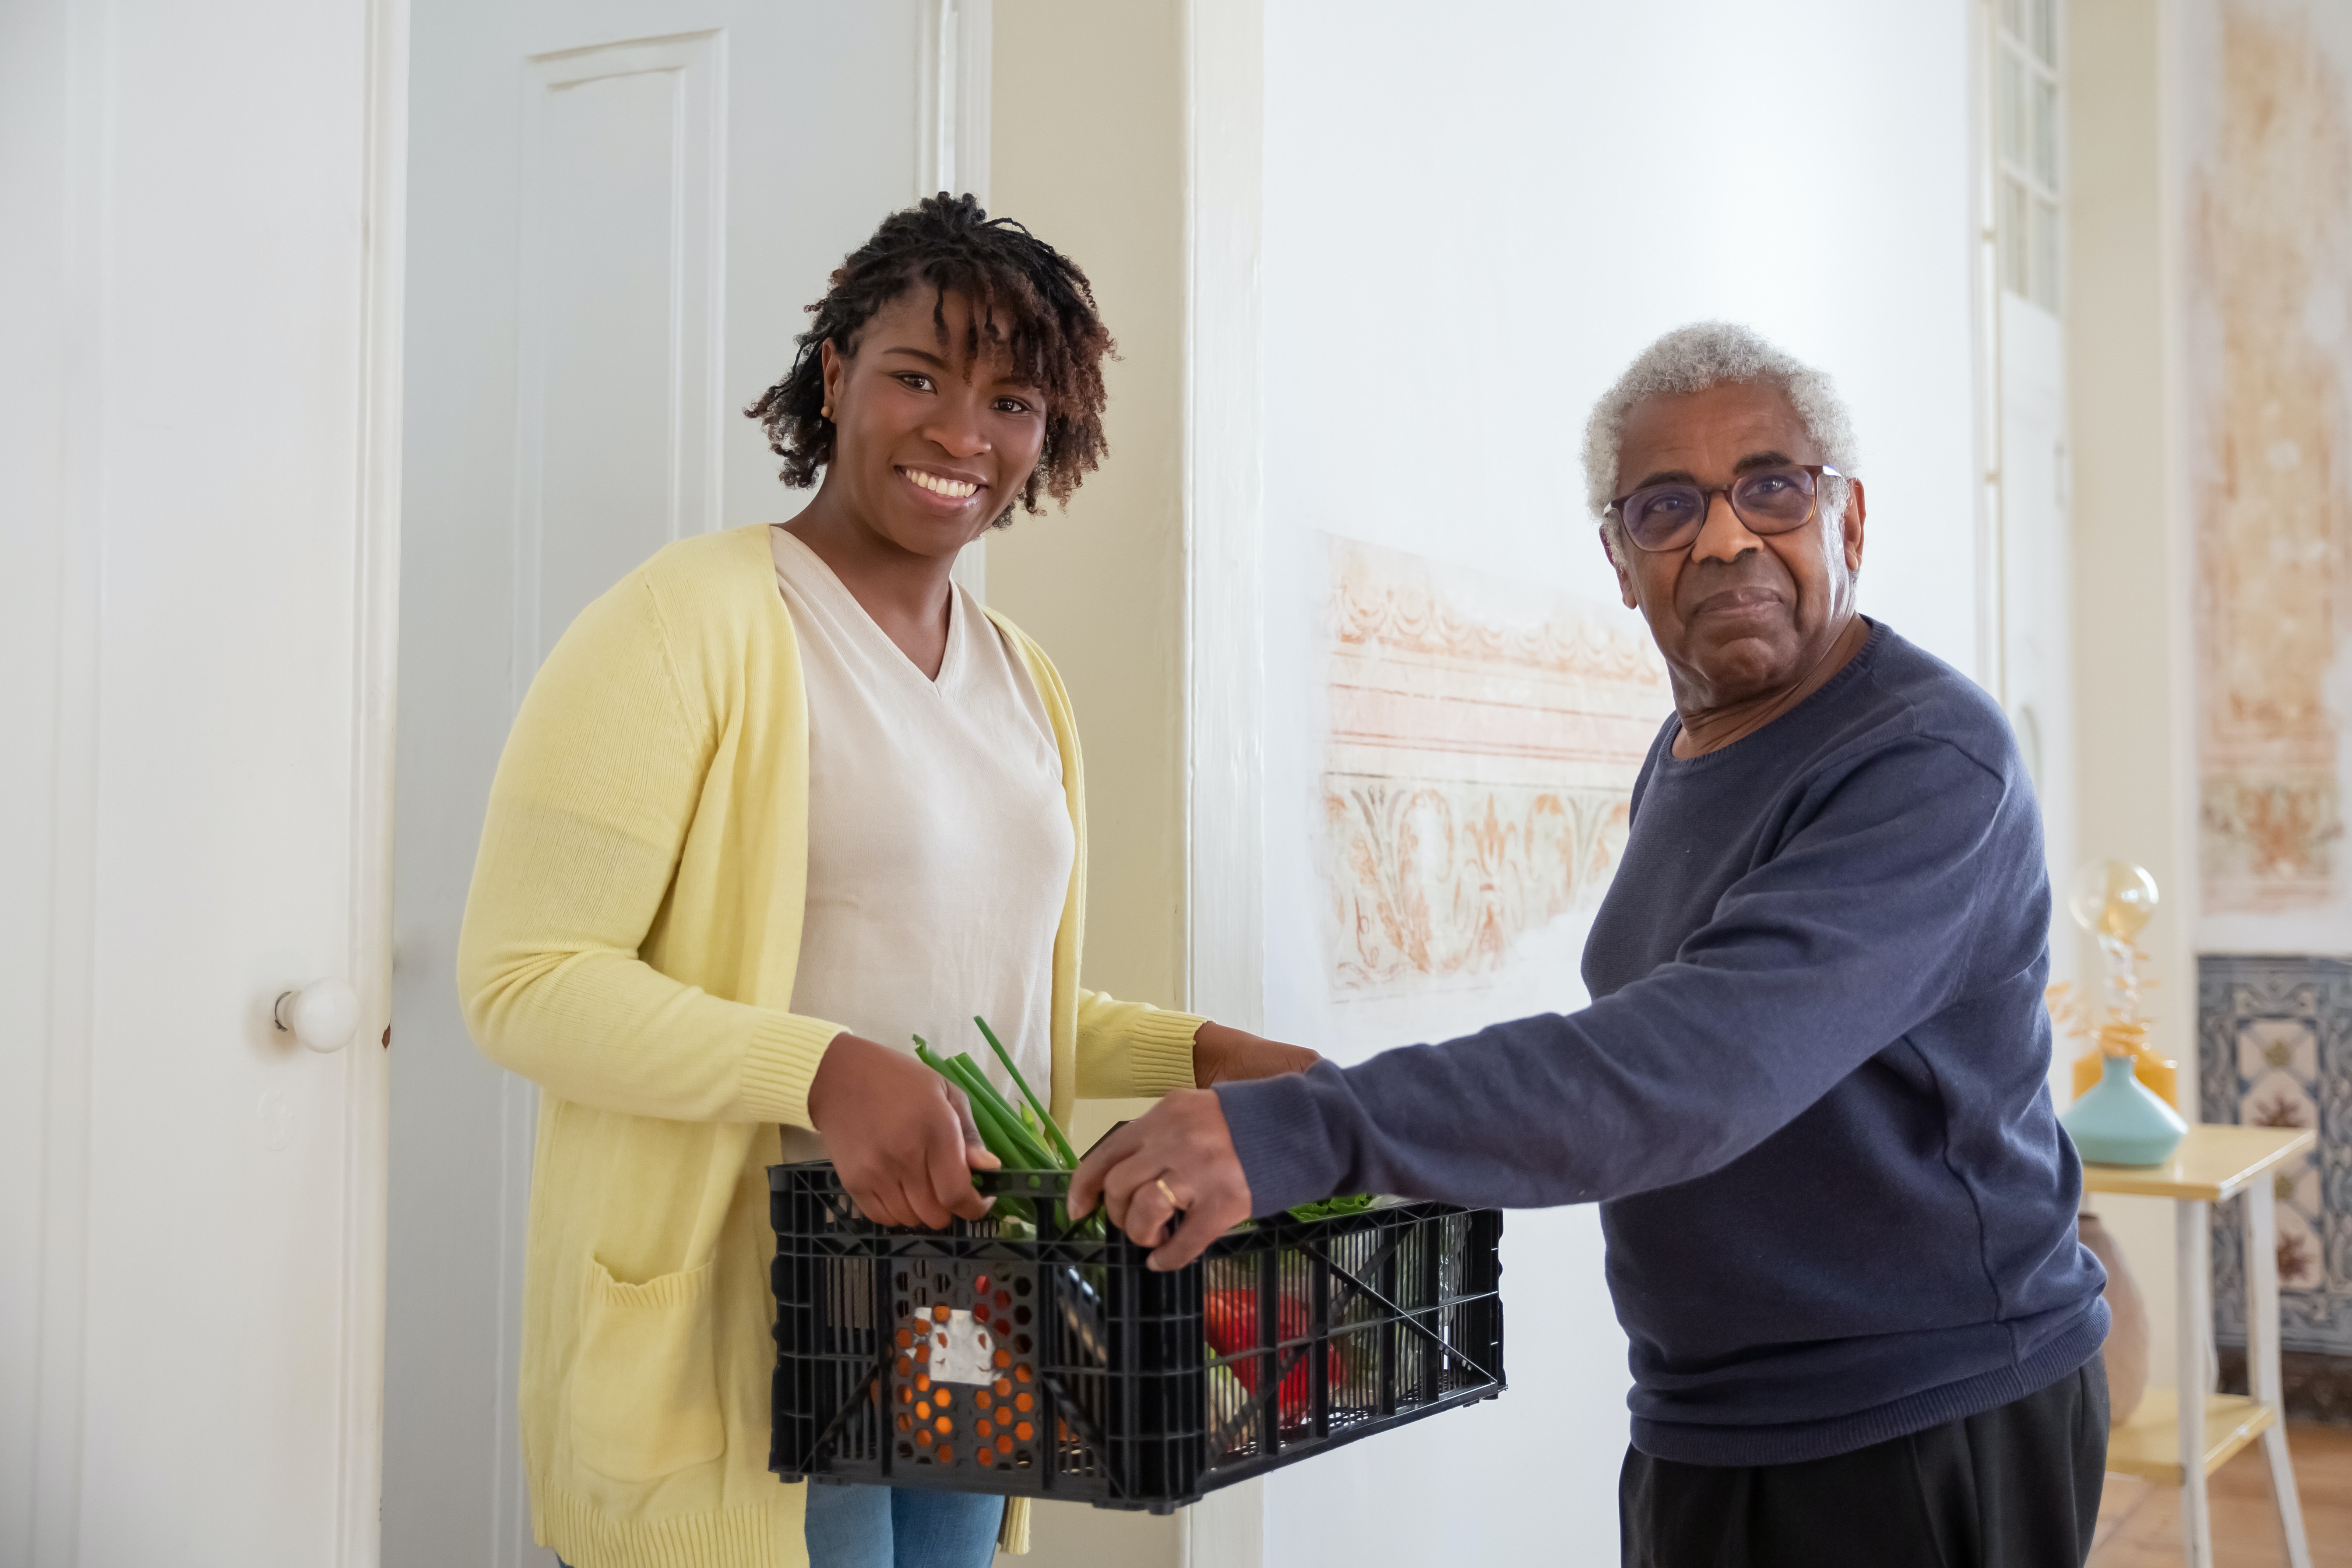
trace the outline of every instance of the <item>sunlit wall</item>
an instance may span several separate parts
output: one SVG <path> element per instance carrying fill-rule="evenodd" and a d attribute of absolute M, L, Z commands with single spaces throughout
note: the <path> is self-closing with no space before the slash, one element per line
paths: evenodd
<path fill-rule="evenodd" d="M 1863 607 L 1966 670 L 1976 661 L 1969 206 L 1970 98 L 1964 0 L 1822 0 L 1763 8 L 1723 0 L 1605 6 L 1482 4 L 1475 12 L 1375 0 L 1276 0 L 1266 7 L 1265 185 L 1268 1028 L 1351 1061 L 1388 1046 L 1585 1000 L 1574 966 L 1598 880 L 1530 881 L 1528 847 L 1609 860 L 1609 825 L 1586 810 L 1613 764 L 1577 763 L 1574 724 L 1561 730 L 1559 808 L 1538 823 L 1534 775 L 1486 756 L 1451 772 L 1411 737 L 1356 711 L 1349 659 L 1381 637 L 1391 684 L 1467 681 L 1640 708 L 1643 683 L 1616 659 L 1641 623 L 1621 605 L 1583 507 L 1579 435 L 1590 403 L 1641 346 L 1667 328 L 1708 316 L 1744 320 L 1832 372 L 1856 411 L 1870 509 Z M 1549 1564 L 1616 1562 L 1614 1486 L 1626 1430 L 1624 1345 L 1603 1288 L 1597 1220 L 1590 1208 L 1510 1215 L 1505 1254 L 1511 1391 L 1500 1403 L 1443 1417 L 1271 1479 L 1265 1560 L 1286 1566 L 1379 1561 Z M 1424 790 L 1410 853 L 1360 825 L 1377 814 L 1345 782 L 1384 765 L 1400 771 L 1383 788 Z M 1382 890 L 1484 900 L 1500 914 L 1452 927 L 1453 905 L 1381 931 Z M 1435 868 L 1430 836 L 1447 831 L 1464 864 Z M 1477 648 L 1529 648 L 1481 673 Z M 1339 626 L 1349 615 L 1404 626 L 1385 634 Z M 1486 797 L 1503 803 L 1491 824 L 1461 816 Z M 1664 705 L 1651 687 L 1643 734 Z"/>

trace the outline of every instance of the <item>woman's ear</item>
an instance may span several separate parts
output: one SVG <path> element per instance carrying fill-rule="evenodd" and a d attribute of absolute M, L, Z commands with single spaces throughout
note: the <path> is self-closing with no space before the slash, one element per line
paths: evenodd
<path fill-rule="evenodd" d="M 829 339 L 821 343 L 821 359 L 824 410 L 826 417 L 838 421 L 838 404 L 842 384 L 845 378 L 846 360 L 837 350 L 834 342 Z"/>

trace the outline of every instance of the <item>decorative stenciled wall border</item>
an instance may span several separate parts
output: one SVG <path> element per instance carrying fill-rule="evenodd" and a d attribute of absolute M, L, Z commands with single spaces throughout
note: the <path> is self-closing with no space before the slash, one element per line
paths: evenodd
<path fill-rule="evenodd" d="M 2204 0 L 2198 21 L 2214 47 L 2195 51 L 2187 216 L 2189 378 L 2196 552 L 2200 867 L 2208 916 L 2342 913 L 2352 901 L 2352 865 L 2343 852 L 2344 657 L 2352 631 L 2352 84 L 2347 84 L 2341 21 L 2312 0 Z M 2282 947 L 2307 941 L 2282 929 Z"/>
<path fill-rule="evenodd" d="M 1600 898 L 1622 850 L 1631 786 L 1670 700 L 1663 665 L 1646 637 L 1583 600 L 1356 542 L 1326 538 L 1330 588 L 1324 623 L 1329 729 L 1321 782 L 1324 877 L 1331 911 L 1329 990 L 1339 1000 L 1480 985 L 1502 969 L 1518 939 Z"/>
<path fill-rule="evenodd" d="M 2352 959 L 2208 955 L 2200 960 L 2200 1110 L 2206 1121 L 2312 1128 L 2321 1134 L 2318 1148 L 2276 1179 L 2283 1348 L 2352 1357 Z M 2232 1203 L 2216 1208 L 2213 1244 L 2217 1335 L 2224 1343 L 2244 1343 L 2243 1222 L 2241 1205 Z"/>
<path fill-rule="evenodd" d="M 2182 93 L 2187 445 L 2193 512 L 2200 941 L 2253 954 L 2352 951 L 2352 855 L 2346 854 L 2346 770 L 2352 758 L 2352 15 L 2334 0 L 2193 0 L 2177 13 L 2187 35 Z M 2206 957 L 2200 960 L 2200 1092 L 2207 1119 L 2316 1127 L 2321 1147 L 2278 1187 L 2279 1258 L 2290 1401 L 2310 1410 L 2352 1405 L 2352 962 L 2335 957 Z M 2216 1215 L 2217 1329 L 2224 1342 L 2243 1343 L 2242 1216 L 2231 1205 Z"/>

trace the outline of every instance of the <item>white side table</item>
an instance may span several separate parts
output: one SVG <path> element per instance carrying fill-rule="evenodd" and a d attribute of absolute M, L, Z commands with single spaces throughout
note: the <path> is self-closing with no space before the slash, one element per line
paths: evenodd
<path fill-rule="evenodd" d="M 2264 1444 L 2292 1568 L 2310 1568 L 2311 1560 L 2285 1437 L 2282 1403 L 2273 1171 L 2315 1144 L 2316 1134 L 2307 1130 L 2201 1124 L 2191 1127 L 2167 1163 L 2148 1168 L 2084 1164 L 2084 1186 L 2088 1192 L 2170 1198 L 2176 1203 L 2178 1331 L 2176 1390 L 2151 1389 L 2129 1422 L 2111 1434 L 2106 1469 L 2181 1488 L 2184 1558 L 2189 1568 L 2212 1568 L 2207 1478 L 2259 1436 Z M 2212 1335 L 2210 1205 L 2235 1198 L 2245 1202 L 2249 1397 L 2211 1393 L 2205 1357 Z"/>

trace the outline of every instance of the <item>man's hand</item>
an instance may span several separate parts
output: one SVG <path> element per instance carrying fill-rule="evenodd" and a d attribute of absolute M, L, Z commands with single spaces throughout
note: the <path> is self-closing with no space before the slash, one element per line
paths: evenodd
<path fill-rule="evenodd" d="M 996 1168 L 1001 1162 L 984 1147 L 962 1093 L 912 1057 L 845 1032 L 830 1041 L 807 1094 L 811 1121 L 823 1135 L 840 1180 L 861 1213 L 879 1224 L 943 1229 L 952 1215 L 979 1220 L 992 1204 L 971 1187 L 970 1170 Z"/>
<path fill-rule="evenodd" d="M 1086 1156 L 1071 1184 L 1068 1204 L 1074 1216 L 1091 1213 L 1099 1195 L 1111 1220 L 1139 1245 L 1154 1247 L 1148 1263 L 1155 1270 L 1173 1270 L 1193 1260 L 1217 1237 L 1252 1213 L 1251 1194 L 1218 1100 L 1213 1090 L 1198 1089 L 1171 1093 L 1144 1115 L 1108 1135 Z M 1184 1222 L 1169 1237 L 1169 1223 L 1180 1209 Z"/>
<path fill-rule="evenodd" d="M 1195 1086 L 1203 1089 L 1215 1084 L 1307 1071 L 1323 1059 L 1313 1049 L 1285 1044 L 1213 1022 L 1204 1022 L 1195 1033 L 1192 1056 Z"/>

